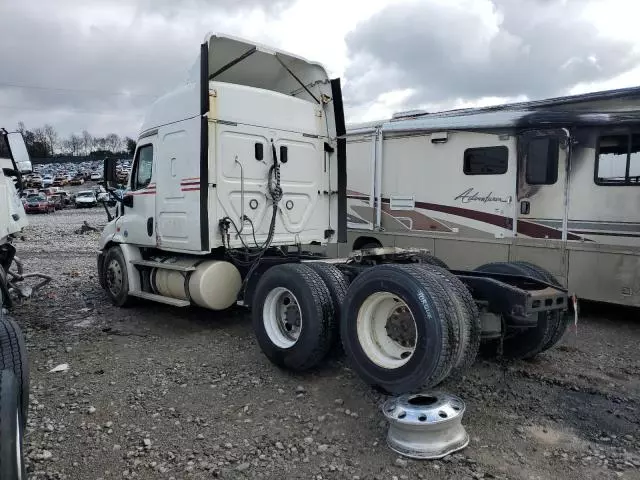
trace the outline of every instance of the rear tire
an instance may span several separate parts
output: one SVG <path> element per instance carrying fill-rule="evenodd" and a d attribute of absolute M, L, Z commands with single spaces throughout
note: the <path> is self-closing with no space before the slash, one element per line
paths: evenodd
<path fill-rule="evenodd" d="M 16 378 L 11 370 L 1 370 L 0 375 L 0 478 L 16 480 L 26 479 L 26 472 L 23 457 L 23 429 L 24 420 L 20 418 L 19 387 Z"/>
<path fill-rule="evenodd" d="M 129 306 L 133 303 L 133 299 L 128 295 L 129 287 L 128 283 L 127 264 L 124 255 L 119 246 L 113 246 L 106 253 L 104 261 L 103 274 L 103 282 L 105 286 L 105 290 L 108 296 L 114 305 L 121 307 Z"/>
<path fill-rule="evenodd" d="M 24 337 L 19 327 L 14 321 L 9 318 L 5 317 L 0 308 L 0 370 L 9 370 L 13 373 L 19 384 L 19 403 L 21 410 L 21 418 L 24 426 L 26 422 L 28 414 L 30 385 L 29 380 L 29 366 L 26 348 L 24 342 Z"/>
<path fill-rule="evenodd" d="M 561 338 L 565 332 L 568 325 L 569 319 L 565 312 L 553 311 L 555 312 L 539 312 L 537 326 L 516 333 L 512 336 L 504 339 L 504 355 L 511 358 L 530 359 L 555 345 Z M 525 262 L 495 262 L 478 267 L 476 271 L 491 273 L 503 273 L 507 274 L 529 276 L 536 279 L 559 286 L 559 282 L 550 273 L 538 266 Z"/>
<path fill-rule="evenodd" d="M 414 257 L 417 263 L 436 266 L 443 268 L 448 270 L 449 268 L 446 263 L 435 256 L 429 253 L 417 253 Z"/>
<path fill-rule="evenodd" d="M 319 262 L 309 262 L 304 264 L 316 272 L 322 279 L 328 289 L 333 307 L 334 314 L 331 321 L 330 328 L 332 338 L 331 343 L 331 349 L 340 344 L 339 338 L 340 321 L 343 303 L 348 290 L 349 284 L 346 277 L 338 268 L 331 264 Z"/>
<path fill-rule="evenodd" d="M 328 287 L 318 273 L 304 264 L 291 264 L 276 265 L 267 270 L 258 281 L 252 303 L 252 322 L 257 341 L 264 354 L 275 364 L 281 367 L 297 371 L 307 370 L 317 365 L 326 355 L 335 339 L 335 333 L 332 329 L 334 318 L 333 305 Z"/>
<path fill-rule="evenodd" d="M 364 381 L 389 393 L 398 394 L 434 386 L 443 380 L 452 369 L 458 341 L 454 331 L 452 313 L 447 303 L 446 293 L 436 277 L 419 266 L 386 264 L 369 268 L 355 279 L 349 288 L 342 311 L 341 336 L 345 351 L 354 369 Z M 404 320 L 404 324 L 399 323 L 393 324 L 397 319 Z"/>
<path fill-rule="evenodd" d="M 458 328 L 460 338 L 459 347 L 456 352 L 454 366 L 452 372 L 453 375 L 459 375 L 472 366 L 475 361 L 479 351 L 482 329 L 478 308 L 470 292 L 463 282 L 447 270 L 434 265 L 425 264 L 422 267 L 441 278 L 457 316 Z"/>

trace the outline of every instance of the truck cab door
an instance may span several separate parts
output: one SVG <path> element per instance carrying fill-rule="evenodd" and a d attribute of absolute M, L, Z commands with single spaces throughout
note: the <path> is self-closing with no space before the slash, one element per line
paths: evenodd
<path fill-rule="evenodd" d="M 156 195 L 155 178 L 155 161 L 154 142 L 153 138 L 145 138 L 137 147 L 129 182 L 130 189 L 125 196 L 122 203 L 122 214 L 119 218 L 117 228 L 126 243 L 141 246 L 156 246 L 155 217 L 155 199 Z"/>

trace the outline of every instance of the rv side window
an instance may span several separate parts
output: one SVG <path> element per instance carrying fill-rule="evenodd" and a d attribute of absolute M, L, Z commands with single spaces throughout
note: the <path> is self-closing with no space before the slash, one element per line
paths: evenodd
<path fill-rule="evenodd" d="M 617 134 L 613 135 L 606 135 L 599 137 L 598 142 L 596 158 L 595 183 L 599 185 L 635 185 L 640 186 L 640 134 Z"/>
<path fill-rule="evenodd" d="M 532 138 L 527 147 L 526 172 L 526 180 L 528 184 L 535 185 L 550 185 L 556 183 L 558 176 L 559 142 L 557 138 L 546 137 Z"/>
<path fill-rule="evenodd" d="M 466 175 L 491 175 L 506 174 L 508 167 L 508 148 L 504 146 L 470 148 L 465 150 L 464 155 L 464 161 L 463 170 Z"/>
<path fill-rule="evenodd" d="M 149 185 L 152 176 L 153 156 L 153 146 L 149 144 L 139 147 L 137 154 L 136 163 L 134 167 L 134 174 L 132 184 L 132 190 L 138 190 L 144 188 Z"/>

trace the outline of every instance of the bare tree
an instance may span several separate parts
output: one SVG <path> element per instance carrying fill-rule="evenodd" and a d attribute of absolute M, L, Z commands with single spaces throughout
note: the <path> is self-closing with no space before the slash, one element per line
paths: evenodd
<path fill-rule="evenodd" d="M 80 136 L 75 134 L 71 134 L 68 141 L 69 142 L 70 152 L 72 156 L 76 156 L 80 151 L 83 147 L 84 142 L 83 141 L 83 137 Z"/>
<path fill-rule="evenodd" d="M 95 150 L 99 150 L 101 151 L 106 150 L 106 139 L 103 137 L 94 137 L 93 140 L 93 149 Z"/>
<path fill-rule="evenodd" d="M 106 143 L 106 148 L 113 153 L 121 151 L 122 143 L 121 139 L 118 135 L 114 133 L 110 133 L 105 137 Z"/>
<path fill-rule="evenodd" d="M 45 124 L 43 130 L 45 138 L 45 143 L 46 143 L 50 153 L 52 156 L 54 153 L 54 151 L 58 144 L 58 135 L 54 127 L 49 124 Z"/>
<path fill-rule="evenodd" d="M 82 135 L 82 144 L 84 151 L 85 155 L 89 155 L 93 147 L 93 138 L 91 134 L 86 130 L 83 130 Z"/>
<path fill-rule="evenodd" d="M 21 133 L 24 137 L 26 130 L 26 128 L 24 122 L 20 121 L 18 124 L 17 131 Z"/>

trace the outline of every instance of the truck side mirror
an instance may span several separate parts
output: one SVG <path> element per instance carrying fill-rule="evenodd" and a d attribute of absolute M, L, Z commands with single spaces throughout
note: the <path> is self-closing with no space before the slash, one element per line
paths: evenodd
<path fill-rule="evenodd" d="M 117 159 L 113 158 L 107 158 L 104 162 L 104 171 L 103 176 L 106 188 L 116 188 L 118 180 L 117 177 L 116 164 L 117 166 Z"/>
<path fill-rule="evenodd" d="M 131 208 L 133 207 L 133 195 L 129 194 L 124 196 L 122 202 L 124 206 Z"/>

